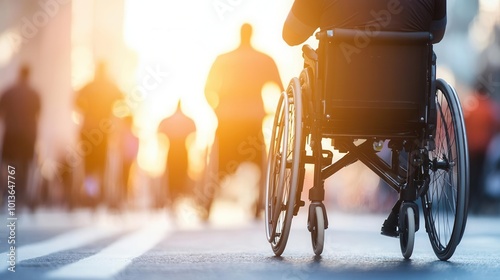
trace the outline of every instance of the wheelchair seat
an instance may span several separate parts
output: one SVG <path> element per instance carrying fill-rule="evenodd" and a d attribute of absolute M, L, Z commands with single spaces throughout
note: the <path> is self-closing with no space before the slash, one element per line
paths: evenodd
<path fill-rule="evenodd" d="M 318 57 L 318 82 L 320 98 L 323 102 L 324 126 L 325 133 L 334 135 L 371 136 L 394 136 L 399 134 L 405 136 L 413 134 L 425 125 L 428 118 L 427 109 L 434 74 L 431 67 L 433 63 L 432 38 L 431 32 L 403 32 L 375 31 L 369 33 L 363 30 L 341 29 L 333 29 L 319 32 L 316 36 L 319 40 Z"/>

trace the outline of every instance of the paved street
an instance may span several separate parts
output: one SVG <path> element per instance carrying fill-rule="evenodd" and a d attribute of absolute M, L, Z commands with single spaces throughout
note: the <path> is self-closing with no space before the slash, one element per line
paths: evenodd
<path fill-rule="evenodd" d="M 500 218 L 484 217 L 469 217 L 466 233 L 454 256 L 447 262 L 439 261 L 434 255 L 423 226 L 417 234 L 414 253 L 410 261 L 405 261 L 400 252 L 398 239 L 381 236 L 379 231 L 384 215 L 350 214 L 329 211 L 330 228 L 326 232 L 325 249 L 321 258 L 315 258 L 310 243 L 310 238 L 305 226 L 306 218 L 303 211 L 293 221 L 293 226 L 288 245 L 282 257 L 274 257 L 266 238 L 262 221 L 253 221 L 244 212 L 233 209 L 229 204 L 220 206 L 213 221 L 207 224 L 200 223 L 189 210 L 185 210 L 177 221 L 164 211 L 153 212 L 141 211 L 113 214 L 100 210 L 94 213 L 84 210 L 68 214 L 54 210 L 42 210 L 35 214 L 19 214 L 16 226 L 15 243 L 16 247 L 15 272 L 10 272 L 8 236 L 10 231 L 8 226 L 2 226 L 0 232 L 0 279 L 303 279 L 457 279 L 500 279 Z M 1 215 L 0 221 L 8 225 L 7 216 Z"/>

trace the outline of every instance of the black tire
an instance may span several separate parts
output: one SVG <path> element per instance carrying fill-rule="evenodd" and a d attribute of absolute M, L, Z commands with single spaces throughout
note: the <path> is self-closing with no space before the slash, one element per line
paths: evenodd
<path fill-rule="evenodd" d="M 311 231 L 311 235 L 312 243 L 313 250 L 316 256 L 320 256 L 323 251 L 324 246 L 325 232 L 325 220 L 324 215 L 323 208 L 319 206 L 316 206 L 314 210 L 314 215 L 315 215 L 313 227 Z"/>
<path fill-rule="evenodd" d="M 399 227 L 400 229 L 399 237 L 400 241 L 400 246 L 402 254 L 405 259 L 409 259 L 412 255 L 414 246 L 415 238 L 415 225 L 416 227 L 415 218 L 415 213 L 412 207 L 404 207 L 405 211 L 401 211 L 400 215 L 404 215 L 404 219 L 401 219 L 402 223 Z"/>
<path fill-rule="evenodd" d="M 265 221 L 267 238 L 276 256 L 280 256 L 283 252 L 286 246 L 290 230 L 299 178 L 299 169 L 302 141 L 302 111 L 301 88 L 298 78 L 293 78 L 290 83 L 286 91 L 282 95 L 279 102 L 274 120 L 273 129 L 270 146 L 266 176 L 266 194 Z"/>
<path fill-rule="evenodd" d="M 467 217 L 467 209 L 469 190 L 469 164 L 465 126 L 462 112 L 458 97 L 454 89 L 443 80 L 437 80 L 436 102 L 437 118 L 437 125 L 435 138 L 436 148 L 428 153 L 431 161 L 430 179 L 428 191 L 422 196 L 423 211 L 427 230 L 431 245 L 437 257 L 441 260 L 447 260 L 452 256 L 461 240 L 465 228 Z"/>

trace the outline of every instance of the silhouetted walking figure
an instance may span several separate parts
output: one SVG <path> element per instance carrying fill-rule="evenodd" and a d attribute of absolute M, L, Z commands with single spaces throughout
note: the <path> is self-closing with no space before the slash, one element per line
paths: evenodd
<path fill-rule="evenodd" d="M 158 129 L 159 132 L 165 134 L 169 140 L 169 147 L 167 157 L 166 171 L 168 196 L 169 206 L 173 206 L 179 197 L 189 194 L 192 190 L 192 182 L 188 175 L 189 164 L 188 149 L 186 145 L 186 140 L 188 136 L 196 131 L 196 127 L 194 121 L 183 113 L 181 109 L 181 103 L 179 100 L 175 113 L 161 122 Z"/>
<path fill-rule="evenodd" d="M 217 57 L 209 73 L 205 88 L 205 94 L 208 101 L 215 111 L 218 121 L 218 127 L 216 133 L 216 140 L 218 144 L 218 176 L 212 176 L 211 180 L 219 180 L 235 171 L 239 164 L 246 161 L 254 163 L 262 169 L 265 152 L 265 144 L 262 133 L 262 123 L 266 114 L 264 108 L 261 92 L 264 85 L 269 82 L 275 83 L 283 90 L 282 84 L 276 64 L 271 57 L 254 49 L 251 44 L 252 27 L 249 23 L 241 26 L 241 42 L 238 48 L 230 52 Z"/>
<path fill-rule="evenodd" d="M 35 145 L 37 137 L 37 130 L 39 114 L 41 109 L 41 104 L 39 94 L 29 84 L 30 70 L 27 66 L 23 66 L 19 72 L 18 82 L 8 89 L 0 98 L 0 117 L 4 120 L 5 132 L 3 141 L 2 156 L 2 175 L 8 170 L 7 166 L 11 166 L 15 169 L 14 182 L 15 188 L 16 204 L 21 205 L 26 202 L 26 190 L 30 165 L 33 161 L 35 153 Z M 7 177 L 3 178 L 2 185 L 7 184 Z"/>
<path fill-rule="evenodd" d="M 121 178 L 121 182 L 123 185 L 123 196 L 122 198 L 124 203 L 129 198 L 131 185 L 130 183 L 131 177 L 131 168 L 137 157 L 139 145 L 139 138 L 135 135 L 133 130 L 134 126 L 134 120 L 132 115 L 123 118 L 120 123 L 119 132 L 118 136 L 120 141 L 119 143 L 120 147 L 122 166 Z"/>
<path fill-rule="evenodd" d="M 133 115 L 129 114 L 119 118 L 114 118 L 113 124 L 114 128 L 108 139 L 108 147 L 106 165 L 105 170 L 106 174 L 105 178 L 106 194 L 106 202 L 110 209 L 115 210 L 119 210 L 126 207 L 131 197 L 134 184 L 135 174 L 133 166 L 137 158 L 139 146 L 139 139 L 135 134 L 134 120 Z"/>
<path fill-rule="evenodd" d="M 111 81 L 106 72 L 106 65 L 101 62 L 98 66 L 95 75 L 94 80 L 82 88 L 79 92 L 76 99 L 76 105 L 83 115 L 83 122 L 80 135 L 80 146 L 85 147 L 83 153 L 85 165 L 85 188 L 93 206 L 103 198 L 103 185 L 107 155 L 109 134 L 113 127 L 113 121 L 112 108 L 114 103 L 124 97 L 117 86 Z"/>

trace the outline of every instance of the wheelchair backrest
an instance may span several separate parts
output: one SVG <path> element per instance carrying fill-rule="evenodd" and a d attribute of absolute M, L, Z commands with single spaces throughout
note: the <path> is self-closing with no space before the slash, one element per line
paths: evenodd
<path fill-rule="evenodd" d="M 400 32 L 378 31 L 368 32 L 361 30 L 334 29 L 320 32 L 316 35 L 320 41 L 318 50 L 319 58 L 318 80 L 323 102 L 323 108 L 326 121 L 334 124 L 338 132 L 350 134 L 365 131 L 385 129 L 393 130 L 406 129 L 410 124 L 423 125 L 427 119 L 426 106 L 428 102 L 432 77 L 432 53 L 431 34 L 427 32 Z"/>

